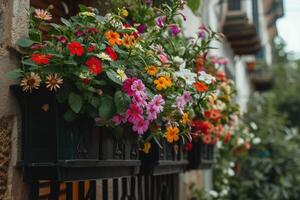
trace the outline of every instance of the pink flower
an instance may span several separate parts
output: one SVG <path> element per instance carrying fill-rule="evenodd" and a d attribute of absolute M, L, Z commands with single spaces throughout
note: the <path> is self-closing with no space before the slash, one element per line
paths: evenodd
<path fill-rule="evenodd" d="M 134 104 L 130 104 L 130 106 L 129 108 L 126 112 L 125 117 L 128 121 L 128 122 L 132 123 L 136 123 L 139 120 L 144 118 L 142 117 L 143 111 L 138 105 Z"/>
<path fill-rule="evenodd" d="M 186 102 L 183 96 L 180 96 L 176 98 L 176 105 L 180 112 L 183 112 L 184 108 L 185 108 Z"/>
<path fill-rule="evenodd" d="M 192 98 L 190 92 L 186 91 L 184 91 L 183 95 L 182 95 L 185 101 L 187 102 L 192 101 Z"/>
<path fill-rule="evenodd" d="M 153 105 L 154 109 L 158 110 L 157 111 L 157 112 L 161 112 L 163 110 L 163 106 L 165 103 L 165 102 L 161 95 L 155 95 L 152 100 L 149 104 Z"/>
<path fill-rule="evenodd" d="M 116 115 L 112 118 L 112 120 L 115 124 L 117 126 L 121 124 L 121 123 L 125 123 L 126 122 L 125 118 L 118 114 Z"/>
<path fill-rule="evenodd" d="M 147 96 L 146 93 L 141 93 L 141 95 L 136 95 L 132 97 L 132 103 L 137 105 L 141 107 L 145 107 L 147 105 L 147 101 L 146 103 Z"/>
<path fill-rule="evenodd" d="M 157 119 L 157 115 L 158 111 L 154 105 L 152 104 L 148 104 L 147 107 L 147 115 L 148 115 L 147 119 L 150 121 Z"/>
<path fill-rule="evenodd" d="M 230 62 L 228 58 L 223 58 L 219 59 L 218 63 L 221 65 L 228 65 L 229 63 Z"/>
<path fill-rule="evenodd" d="M 141 119 L 137 120 L 134 124 L 132 128 L 133 130 L 134 131 L 141 135 L 142 134 L 143 134 L 147 131 L 149 126 L 149 122 L 148 120 L 144 120 L 142 117 Z"/>
<path fill-rule="evenodd" d="M 131 86 L 131 90 L 135 93 L 136 96 L 143 95 L 144 92 L 145 94 L 145 86 L 141 80 L 139 79 L 135 80 L 134 80 Z"/>
<path fill-rule="evenodd" d="M 123 91 L 125 92 L 130 96 L 134 96 L 135 93 L 134 92 L 131 88 L 132 85 L 135 80 L 137 80 L 137 78 L 133 77 L 135 78 L 130 78 L 126 79 L 123 83 Z"/>
<path fill-rule="evenodd" d="M 159 58 L 162 64 L 166 64 L 170 62 L 169 61 L 166 55 L 162 54 L 161 55 L 160 53 Z"/>

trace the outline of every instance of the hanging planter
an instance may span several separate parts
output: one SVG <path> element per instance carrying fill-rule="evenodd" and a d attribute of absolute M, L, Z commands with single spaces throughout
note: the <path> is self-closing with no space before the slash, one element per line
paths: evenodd
<path fill-rule="evenodd" d="M 257 91 L 261 91 L 261 92 L 270 90 L 274 85 L 274 77 L 270 72 L 262 70 L 257 70 L 252 73 L 251 72 L 250 79 L 251 81 L 255 90 Z"/>
<path fill-rule="evenodd" d="M 204 144 L 204 143 L 200 141 L 198 142 L 193 142 L 193 145 L 191 150 L 188 154 L 189 165 L 188 168 L 191 169 L 207 169 L 212 167 L 214 155 L 214 145 L 212 144 Z"/>
<path fill-rule="evenodd" d="M 40 179 L 52 179 L 65 181 L 68 180 L 77 180 L 93 178 L 104 178 L 130 175 L 138 173 L 140 162 L 138 159 L 138 149 L 136 144 L 131 140 L 125 137 L 118 138 L 110 137 L 114 134 L 106 132 L 96 126 L 93 118 L 86 116 L 82 116 L 71 122 L 65 121 L 63 114 L 67 108 L 67 106 L 58 102 L 54 93 L 42 87 L 38 90 L 33 91 L 30 93 L 24 93 L 19 85 L 14 85 L 10 88 L 15 94 L 20 104 L 22 119 L 22 164 L 24 171 L 25 180 Z M 117 172 L 110 170 L 115 168 Z M 83 173 L 77 173 L 79 169 Z M 119 166 L 127 166 L 122 168 Z"/>
<path fill-rule="evenodd" d="M 154 175 L 167 174 L 177 173 L 181 172 L 186 169 L 187 163 L 188 165 L 187 157 L 186 153 L 184 153 L 182 144 L 171 144 L 166 141 L 163 139 L 161 142 L 161 146 L 154 142 L 151 143 L 151 148 L 148 153 L 141 152 L 141 162 L 142 160 L 141 173 L 144 174 L 150 174 Z"/>

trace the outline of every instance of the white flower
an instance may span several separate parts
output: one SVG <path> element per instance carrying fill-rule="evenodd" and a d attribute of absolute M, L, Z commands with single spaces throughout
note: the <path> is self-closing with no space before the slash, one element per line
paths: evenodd
<path fill-rule="evenodd" d="M 191 85 L 194 83 L 195 83 L 196 73 L 191 72 L 191 70 L 183 68 L 182 66 L 180 69 L 180 70 L 175 72 L 175 76 L 179 77 L 185 80 L 186 84 Z"/>
<path fill-rule="evenodd" d="M 106 60 L 111 61 L 112 59 L 108 56 L 110 55 L 106 55 L 108 54 L 102 52 L 102 53 L 95 55 L 102 60 Z"/>
<path fill-rule="evenodd" d="M 250 125 L 253 130 L 257 130 L 258 128 L 255 122 L 251 122 Z"/>
<path fill-rule="evenodd" d="M 198 79 L 201 81 L 202 81 L 207 84 L 210 84 L 216 80 L 215 77 L 212 76 L 212 75 L 205 73 L 207 72 L 201 71 L 198 73 L 199 75 Z"/>
<path fill-rule="evenodd" d="M 224 189 L 223 189 L 220 194 L 220 196 L 227 196 L 228 194 L 228 190 Z"/>
<path fill-rule="evenodd" d="M 261 139 L 257 137 L 255 138 L 254 138 L 252 142 L 254 143 L 252 144 L 257 144 L 261 143 Z"/>
<path fill-rule="evenodd" d="M 209 193 L 212 197 L 217 198 L 218 197 L 218 193 L 216 191 L 212 190 L 210 190 Z"/>
<path fill-rule="evenodd" d="M 238 138 L 237 142 L 239 146 L 240 145 L 243 145 L 245 142 L 246 141 L 242 138 Z"/>
<path fill-rule="evenodd" d="M 234 176 L 235 174 L 234 169 L 233 171 L 230 167 L 227 172 L 229 176 Z"/>
<path fill-rule="evenodd" d="M 179 64 L 179 65 L 183 63 L 184 63 L 184 61 L 181 57 L 177 56 L 175 58 L 174 56 L 174 60 L 173 58 L 174 63 Z"/>
<path fill-rule="evenodd" d="M 230 167 L 234 167 L 235 165 L 235 163 L 233 162 L 231 162 L 229 163 Z"/>
<path fill-rule="evenodd" d="M 125 70 L 119 69 L 117 71 L 117 78 L 119 78 L 123 83 L 127 78 L 127 76 L 124 71 Z"/>
<path fill-rule="evenodd" d="M 221 111 L 224 111 L 226 108 L 226 104 L 223 102 L 219 100 L 217 100 L 216 103 L 216 108 Z"/>

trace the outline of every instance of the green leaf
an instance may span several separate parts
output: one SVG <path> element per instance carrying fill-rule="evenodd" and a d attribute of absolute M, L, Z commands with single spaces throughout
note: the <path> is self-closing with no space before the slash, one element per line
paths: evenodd
<path fill-rule="evenodd" d="M 69 20 L 66 19 L 61 17 L 61 22 L 67 26 L 70 27 L 72 26 Z"/>
<path fill-rule="evenodd" d="M 85 5 L 81 4 L 79 4 L 79 7 L 78 5 L 80 12 L 88 12 L 89 10 Z"/>
<path fill-rule="evenodd" d="M 26 48 L 30 47 L 34 44 L 38 42 L 31 40 L 27 38 L 21 38 L 17 40 L 16 44 L 21 47 Z"/>
<path fill-rule="evenodd" d="M 72 121 L 77 118 L 77 114 L 73 112 L 73 111 L 69 109 L 68 111 L 64 113 L 64 119 L 69 122 Z"/>
<path fill-rule="evenodd" d="M 15 69 L 7 73 L 7 76 L 12 79 L 17 79 L 23 76 L 23 71 L 20 69 Z"/>
<path fill-rule="evenodd" d="M 119 114 L 123 115 L 129 106 L 129 105 L 131 101 L 129 96 L 123 92 L 121 91 L 117 91 L 114 96 L 114 100 L 117 112 Z"/>
<path fill-rule="evenodd" d="M 70 91 L 70 84 L 66 81 L 65 80 L 63 86 L 59 89 L 58 89 L 56 93 L 56 97 L 58 102 L 61 103 L 65 102 L 68 98 Z"/>
<path fill-rule="evenodd" d="M 200 14 L 198 13 L 199 9 L 199 8 L 201 4 L 201 0 L 188 0 L 187 3 L 188 7 L 191 9 L 194 14 Z"/>
<path fill-rule="evenodd" d="M 91 97 L 90 99 L 90 103 L 93 107 L 98 108 L 99 107 L 101 102 L 100 103 L 100 98 L 98 97 Z"/>
<path fill-rule="evenodd" d="M 108 70 L 107 72 L 106 70 L 106 74 L 109 79 L 114 82 L 120 85 L 122 85 L 122 84 L 121 80 L 117 78 L 117 73 L 112 70 Z"/>
<path fill-rule="evenodd" d="M 81 109 L 83 104 L 82 99 L 83 98 L 79 95 L 73 92 L 69 94 L 69 99 L 68 97 L 69 104 L 71 108 L 75 113 L 79 113 Z"/>
<path fill-rule="evenodd" d="M 113 102 L 113 98 L 111 96 L 105 95 L 101 97 L 101 104 L 98 110 L 99 114 L 99 116 L 105 119 L 109 119 L 114 115 L 115 111 L 114 103 Z"/>
<path fill-rule="evenodd" d="M 104 80 L 93 80 L 93 83 L 97 85 L 103 86 L 107 84 L 108 83 Z"/>
<path fill-rule="evenodd" d="M 38 65 L 34 63 L 31 59 L 25 59 L 24 61 L 23 59 L 21 63 L 25 66 L 30 66 L 30 69 L 33 70 L 37 69 L 40 67 Z"/>

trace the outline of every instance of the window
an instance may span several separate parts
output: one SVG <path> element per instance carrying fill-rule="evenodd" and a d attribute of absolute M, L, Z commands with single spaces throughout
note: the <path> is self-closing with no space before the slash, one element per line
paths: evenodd
<path fill-rule="evenodd" d="M 241 0 L 228 0 L 228 10 L 232 10 L 230 11 L 235 10 L 240 10 L 241 8 Z"/>

